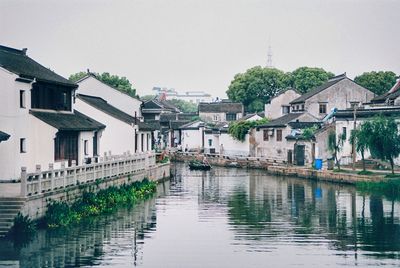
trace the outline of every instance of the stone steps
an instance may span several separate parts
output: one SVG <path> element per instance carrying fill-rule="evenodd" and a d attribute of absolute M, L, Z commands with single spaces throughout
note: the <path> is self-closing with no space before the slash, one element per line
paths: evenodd
<path fill-rule="evenodd" d="M 13 224 L 15 216 L 19 213 L 25 202 L 25 198 L 15 197 L 0 197 L 0 237 L 6 235 L 8 231 L 9 231 Z"/>

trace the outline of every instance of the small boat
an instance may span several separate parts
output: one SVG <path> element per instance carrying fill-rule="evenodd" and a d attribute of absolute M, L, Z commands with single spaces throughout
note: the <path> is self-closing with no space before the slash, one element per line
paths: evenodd
<path fill-rule="evenodd" d="M 191 160 L 193 161 L 189 161 L 189 166 L 190 170 L 210 170 L 211 168 L 211 166 L 207 163 L 199 162 L 201 161 Z"/>

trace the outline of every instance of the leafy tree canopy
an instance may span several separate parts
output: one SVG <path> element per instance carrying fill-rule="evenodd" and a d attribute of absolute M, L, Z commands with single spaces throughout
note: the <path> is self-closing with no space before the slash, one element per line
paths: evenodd
<path fill-rule="evenodd" d="M 117 75 L 111 75 L 111 74 L 107 72 L 102 72 L 104 73 L 91 73 L 96 76 L 96 78 L 109 85 L 133 97 L 138 97 L 136 94 L 136 90 L 132 85 L 129 80 L 125 77 L 120 77 Z M 85 72 L 79 72 L 74 74 L 70 75 L 69 80 L 73 82 L 75 82 L 82 78 L 86 76 L 88 74 Z"/>
<path fill-rule="evenodd" d="M 382 116 L 378 116 L 371 121 L 367 121 L 362 125 L 361 130 L 366 137 L 368 137 L 367 144 L 372 156 L 377 157 L 384 161 L 386 160 L 390 162 L 392 169 L 392 173 L 394 173 L 394 159 L 400 155 L 400 135 L 398 129 L 397 124 L 393 118 L 387 118 Z"/>
<path fill-rule="evenodd" d="M 265 68 L 258 66 L 256 66 L 243 73 L 236 74 L 227 91 L 227 95 L 231 100 L 243 103 L 246 111 L 251 112 L 259 111 L 264 109 L 263 105 L 271 99 L 280 89 L 285 88 L 288 84 L 287 77 L 283 71 L 273 68 Z"/>
<path fill-rule="evenodd" d="M 316 87 L 321 85 L 327 81 L 335 75 L 330 72 L 328 72 L 321 68 L 305 67 L 300 67 L 287 75 L 290 82 L 290 86 L 296 89 L 302 93 L 305 93 L 310 90 Z"/>
<path fill-rule="evenodd" d="M 266 124 L 268 121 L 268 119 L 264 118 L 263 119 L 251 121 L 244 121 L 246 120 L 240 121 L 236 121 L 232 122 L 229 124 L 228 133 L 235 139 L 243 142 L 250 129 L 260 125 Z"/>
<path fill-rule="evenodd" d="M 390 90 L 392 86 L 396 83 L 396 75 L 394 72 L 390 71 L 383 71 L 375 72 L 377 71 L 374 71 L 370 72 L 364 72 L 364 73 L 360 75 L 355 77 L 354 81 L 360 85 L 370 90 L 376 94 L 379 95 L 383 94 Z"/>
<path fill-rule="evenodd" d="M 171 103 L 171 104 L 175 106 L 181 111 L 185 113 L 197 112 L 198 108 L 196 104 L 191 102 L 179 99 L 172 99 L 167 101 Z"/>

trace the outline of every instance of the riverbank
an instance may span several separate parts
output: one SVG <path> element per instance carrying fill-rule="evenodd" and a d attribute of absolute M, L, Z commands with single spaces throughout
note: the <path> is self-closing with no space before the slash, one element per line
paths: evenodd
<path fill-rule="evenodd" d="M 271 174 L 282 176 L 292 176 L 309 179 L 339 183 L 355 184 L 359 182 L 380 182 L 385 180 L 385 175 L 383 174 L 361 175 L 352 173 L 338 172 L 330 170 L 316 170 L 311 168 L 288 165 L 272 162 L 261 158 L 253 157 L 236 157 L 214 154 L 202 154 L 212 166 L 233 167 L 239 168 L 262 169 Z M 194 158 L 199 156 L 199 154 L 184 152 L 173 152 L 171 155 L 171 161 L 182 162 L 186 162 Z"/>

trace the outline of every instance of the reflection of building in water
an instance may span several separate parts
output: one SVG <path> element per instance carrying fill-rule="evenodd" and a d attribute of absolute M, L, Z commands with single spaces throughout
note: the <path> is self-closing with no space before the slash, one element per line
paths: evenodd
<path fill-rule="evenodd" d="M 254 243 L 259 251 L 263 239 L 266 243 L 288 241 L 293 242 L 326 243 L 337 250 L 392 251 L 400 250 L 400 235 L 392 235 L 400 233 L 400 203 L 386 200 L 379 197 L 359 195 L 354 187 L 286 177 L 275 177 L 256 171 L 242 172 L 235 169 L 232 175 L 228 169 L 211 171 L 219 174 L 204 173 L 199 186 L 200 218 L 216 216 L 226 213 L 236 239 L 246 245 Z"/>
<path fill-rule="evenodd" d="M 105 263 L 110 260 L 103 260 L 103 256 L 105 252 L 117 255 L 124 254 L 131 256 L 132 263 L 123 263 L 122 265 L 132 266 L 142 262 L 142 251 L 143 241 L 146 234 L 155 230 L 156 226 L 156 221 L 155 198 L 151 198 L 143 202 L 135 204 L 133 208 L 122 208 L 110 215 L 98 217 L 89 222 L 80 224 L 69 229 L 47 230 L 40 230 L 34 240 L 25 247 L 18 251 L 13 253 L 18 261 L 13 261 L 20 264 L 16 267 L 64 267 L 89 266 L 97 264 Z M 159 184 L 158 195 L 162 194 L 164 189 L 169 187 L 162 184 Z M 0 266 L 11 261 L 9 260 L 3 260 L 0 257 Z M 3 255 L 3 251 L 1 242 L 0 245 L 0 255 Z"/>

